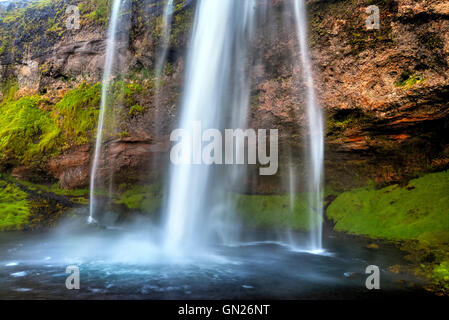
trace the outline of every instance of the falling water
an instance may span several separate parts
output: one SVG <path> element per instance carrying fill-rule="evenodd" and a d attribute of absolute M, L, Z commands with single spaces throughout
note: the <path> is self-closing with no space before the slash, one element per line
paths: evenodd
<path fill-rule="evenodd" d="M 195 19 L 187 58 L 185 82 L 179 122 L 179 128 L 187 129 L 192 134 L 195 130 L 195 123 L 201 122 L 202 130 L 211 129 L 233 129 L 246 127 L 250 88 L 248 70 L 249 49 L 253 32 L 255 0 L 242 1 L 238 0 L 221 1 L 199 0 L 196 7 Z M 164 203 L 163 246 L 166 252 L 177 253 L 184 251 L 185 247 L 203 248 L 213 241 L 226 242 L 235 235 L 238 225 L 234 212 L 234 199 L 230 193 L 246 174 L 244 166 L 229 166 L 223 167 L 196 164 L 192 165 L 171 165 L 168 185 L 168 193 Z M 321 111 L 315 96 L 310 58 L 307 43 L 307 25 L 304 0 L 294 0 L 294 13 L 296 18 L 303 76 L 306 88 L 308 124 L 310 135 L 308 146 L 309 178 L 308 183 L 311 231 L 310 250 L 321 250 L 323 143 L 323 127 Z M 108 34 L 107 49 L 103 80 L 101 106 L 91 178 L 90 222 L 95 221 L 96 201 L 95 196 L 97 174 L 104 135 L 105 112 L 107 108 L 108 90 L 117 53 L 116 37 L 119 24 L 119 13 L 123 4 L 121 0 L 114 0 Z M 162 50 L 155 67 L 158 81 L 165 63 L 168 49 L 174 6 L 174 1 L 168 0 L 164 9 Z M 295 174 L 290 164 L 290 206 L 293 211 L 295 204 Z"/>
<path fill-rule="evenodd" d="M 95 148 L 94 158 L 91 172 L 90 183 L 90 202 L 89 223 L 95 222 L 96 198 L 95 199 L 96 181 L 97 173 L 100 155 L 102 147 L 104 130 L 104 123 L 108 97 L 108 91 L 113 68 L 113 64 L 116 53 L 116 42 L 117 30 L 119 23 L 119 14 L 122 3 L 122 0 L 114 0 L 110 20 L 108 32 L 107 44 L 105 61 L 103 78 L 102 82 L 101 103 L 98 124 Z"/>
<path fill-rule="evenodd" d="M 156 78 L 157 83 L 156 84 L 157 88 L 159 88 L 161 79 L 162 70 L 164 66 L 166 61 L 169 44 L 170 34 L 171 30 L 171 26 L 174 8 L 174 0 L 168 0 L 164 8 L 163 19 L 163 27 L 162 36 L 163 34 L 162 43 L 162 49 L 157 61 L 155 70 Z"/>
<path fill-rule="evenodd" d="M 251 27 L 254 4 L 253 0 L 243 1 L 239 0 L 219 1 L 201 0 L 197 5 L 195 18 L 187 61 L 187 67 L 180 122 L 180 127 L 194 133 L 194 121 L 201 121 L 202 129 L 229 129 L 244 128 L 249 98 L 249 88 L 245 65 Z M 223 232 L 234 229 L 229 225 L 234 220 L 228 217 L 230 205 L 226 204 L 228 198 L 226 188 L 230 186 L 225 182 L 235 176 L 235 171 L 223 173 L 216 166 L 198 165 L 179 165 L 171 167 L 168 199 L 166 203 L 165 247 L 168 252 L 176 254 L 181 248 L 190 247 L 197 251 L 206 246 L 213 239 L 218 237 L 223 238 Z"/>
<path fill-rule="evenodd" d="M 308 48 L 307 33 L 307 21 L 305 4 L 305 0 L 295 0 L 294 5 L 294 9 L 297 26 L 297 32 L 299 41 L 301 57 L 301 67 L 306 88 L 306 99 L 309 137 L 307 154 L 308 156 L 308 176 L 309 206 L 311 234 L 310 244 L 311 250 L 321 250 L 322 246 L 322 228 L 323 206 L 322 202 L 323 194 L 322 186 L 323 174 L 324 145 L 323 128 L 323 120 L 321 110 L 316 98 L 310 57 Z"/>

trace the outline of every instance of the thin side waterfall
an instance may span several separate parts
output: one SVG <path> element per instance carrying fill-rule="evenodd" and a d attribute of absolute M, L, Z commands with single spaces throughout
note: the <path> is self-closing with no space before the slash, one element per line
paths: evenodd
<path fill-rule="evenodd" d="M 161 79 L 162 72 L 166 62 L 169 44 L 171 30 L 171 26 L 174 9 L 174 0 L 168 0 L 164 8 L 163 19 L 163 29 L 162 33 L 163 37 L 162 42 L 162 48 L 156 64 L 155 70 L 156 80 L 156 87 L 158 88 L 160 87 Z"/>
<path fill-rule="evenodd" d="M 192 134 L 196 130 L 242 128 L 245 124 L 249 98 L 249 88 L 245 64 L 250 36 L 254 2 L 237 0 L 220 1 L 200 0 L 197 5 L 187 61 L 185 83 L 179 127 L 185 129 Z M 165 206 L 166 217 L 164 235 L 164 245 L 167 253 L 176 254 L 184 252 L 186 247 L 192 249 L 196 253 L 216 239 L 224 239 L 226 230 L 232 230 L 234 220 L 228 216 L 230 206 L 227 188 L 232 184 L 235 173 L 224 170 L 211 165 L 194 164 L 172 166 L 170 172 L 170 180 L 167 200 Z M 188 148 L 190 142 L 183 139 L 182 144 Z M 203 127 L 198 129 L 198 122 Z M 194 160 L 197 155 L 194 150 Z"/>
<path fill-rule="evenodd" d="M 324 145 L 324 139 L 323 118 L 320 106 L 317 101 L 314 86 L 313 76 L 307 38 L 308 33 L 307 28 L 307 17 L 306 13 L 305 0 L 295 0 L 294 5 L 294 10 L 297 26 L 297 33 L 300 47 L 301 59 L 301 67 L 306 88 L 306 108 L 307 112 L 309 140 L 307 144 L 308 183 L 309 201 L 310 226 L 311 230 L 310 249 L 315 250 L 322 250 L 322 228 L 323 206 L 323 189 L 322 185 L 323 177 Z"/>
<path fill-rule="evenodd" d="M 102 149 L 104 130 L 104 124 L 108 98 L 108 93 L 116 52 L 116 43 L 117 31 L 119 23 L 119 15 L 121 6 L 123 0 L 114 0 L 110 20 L 108 31 L 108 35 L 104 71 L 102 83 L 101 99 L 101 103 L 98 123 L 96 140 L 94 156 L 90 179 L 90 208 L 88 222 L 90 223 L 95 222 L 96 200 L 95 194 L 96 188 L 96 180 L 101 150 Z"/>

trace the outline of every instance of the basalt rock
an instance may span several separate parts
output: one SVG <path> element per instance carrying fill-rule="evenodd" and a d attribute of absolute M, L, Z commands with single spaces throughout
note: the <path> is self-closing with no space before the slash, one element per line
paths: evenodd
<path fill-rule="evenodd" d="M 309 37 L 317 95 L 326 116 L 326 180 L 335 187 L 345 189 L 374 180 L 380 184 L 406 181 L 420 172 L 449 169 L 449 77 L 449 8 L 446 0 L 364 0 L 330 1 L 312 0 L 308 2 L 309 18 Z M 278 128 L 281 141 L 280 169 L 288 163 L 290 154 L 297 168 L 304 168 L 304 137 L 310 134 L 305 130 L 304 91 L 300 68 L 293 62 L 300 59 L 295 28 L 284 25 L 281 21 L 295 21 L 282 15 L 282 7 L 288 1 L 268 0 L 271 23 L 263 23 L 264 16 L 259 18 L 252 50 L 256 55 L 251 62 L 251 88 L 249 124 L 252 128 Z M 106 172 L 111 170 L 116 181 L 138 181 L 147 165 L 157 163 L 161 166 L 156 172 L 168 164 L 169 143 L 166 137 L 176 125 L 183 85 L 185 49 L 188 43 L 195 1 L 179 1 L 183 4 L 176 10 L 168 55 L 169 67 L 164 73 L 162 90 L 158 93 L 154 85 L 140 97 L 140 105 L 145 107 L 142 113 L 127 118 L 122 125 L 129 132 L 146 132 L 152 139 L 130 137 L 116 138 L 106 142 L 99 172 L 100 180 L 106 179 Z M 64 31 L 61 36 L 48 32 L 39 41 L 18 31 L 17 40 L 0 56 L 2 79 L 17 78 L 21 95 L 39 92 L 57 100 L 59 92 L 74 87 L 82 81 L 96 82 L 100 80 L 104 61 L 106 31 L 104 26 L 86 19 L 79 30 Z M 160 50 L 160 26 L 155 18 L 162 13 L 163 1 L 157 2 L 150 9 L 142 7 L 144 1 L 133 1 L 129 44 L 120 49 L 120 57 L 127 62 L 127 70 L 141 74 L 145 70 L 153 70 Z M 49 162 L 46 168 L 66 188 L 87 186 L 93 149 L 91 145 L 74 146 Z M 248 185 L 256 184 L 257 193 L 274 193 L 282 180 L 279 176 L 263 179 L 249 175 Z M 375 4 L 380 8 L 380 30 L 366 30 L 367 6 Z M 55 9 L 34 13 L 34 37 L 44 33 L 41 24 Z"/>
<path fill-rule="evenodd" d="M 90 145 L 82 145 L 84 146 L 75 147 L 69 150 L 63 155 L 51 160 L 49 164 L 49 170 L 60 182 L 61 188 L 70 189 L 86 187 L 89 183 L 90 161 L 91 148 Z"/>
<path fill-rule="evenodd" d="M 153 171 L 153 176 L 157 176 L 161 171 L 153 170 L 148 170 L 154 167 L 159 168 L 163 167 L 169 144 L 163 141 L 159 141 L 153 143 L 149 137 L 141 137 L 132 136 L 124 138 L 110 141 L 105 144 L 104 151 L 99 160 L 99 169 L 97 179 L 108 184 L 111 178 L 115 184 L 138 182 L 150 177 L 146 177 L 144 172 Z M 68 189 L 81 188 L 89 185 L 90 173 L 93 150 L 90 145 L 71 148 L 63 155 L 51 160 L 49 165 L 50 171 L 60 182 L 61 188 Z"/>

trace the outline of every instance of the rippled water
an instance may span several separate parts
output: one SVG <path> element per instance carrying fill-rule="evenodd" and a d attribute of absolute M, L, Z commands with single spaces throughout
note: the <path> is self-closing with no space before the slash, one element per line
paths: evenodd
<path fill-rule="evenodd" d="M 378 250 L 367 249 L 364 241 L 334 237 L 324 238 L 325 253 L 319 254 L 304 252 L 276 242 L 249 242 L 226 247 L 215 247 L 208 253 L 198 254 L 192 251 L 187 257 L 167 257 L 154 246 L 150 236 L 144 232 L 127 232 L 120 230 L 100 230 L 92 229 L 80 230 L 65 229 L 59 232 L 48 234 L 26 233 L 0 233 L 0 299 L 7 299 L 257 299 L 304 299 L 325 298 L 330 299 L 388 297 L 399 295 L 404 296 L 426 296 L 418 280 L 407 276 L 394 274 L 388 271 L 389 266 L 402 262 L 401 253 L 394 248 L 382 247 Z M 365 268 L 370 264 L 378 265 L 381 270 L 381 289 L 374 292 L 365 289 Z M 81 290 L 67 290 L 65 286 L 66 275 L 65 270 L 68 265 L 76 265 L 80 267 Z"/>

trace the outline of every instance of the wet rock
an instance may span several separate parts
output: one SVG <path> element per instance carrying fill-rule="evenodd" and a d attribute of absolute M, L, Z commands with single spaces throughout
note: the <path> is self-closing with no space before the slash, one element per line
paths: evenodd
<path fill-rule="evenodd" d="M 52 159 L 49 165 L 50 171 L 55 177 L 59 179 L 61 188 L 66 189 L 70 189 L 86 187 L 89 183 L 90 161 L 90 145 L 86 145 L 82 146 L 76 147 L 70 149 L 62 156 Z"/>
<path fill-rule="evenodd" d="M 402 267 L 399 265 L 392 265 L 394 266 L 390 266 L 388 269 L 389 271 L 393 273 L 398 274 L 401 272 Z"/>
<path fill-rule="evenodd" d="M 311 53 L 317 96 L 326 115 L 326 180 L 338 189 L 357 187 L 371 180 L 379 184 L 402 182 L 422 170 L 443 170 L 449 168 L 449 139 L 446 134 L 449 121 L 448 99 L 449 95 L 449 37 L 448 2 L 443 0 L 424 1 L 400 0 L 381 2 L 381 28 L 377 33 L 365 29 L 365 8 L 359 1 L 341 2 L 309 1 Z M 17 78 L 20 94 L 40 92 L 57 101 L 61 92 L 66 91 L 83 81 L 96 82 L 101 80 L 105 49 L 106 28 L 88 22 L 75 32 L 65 31 L 62 36 L 47 37 L 48 26 L 44 21 L 60 11 L 63 4 L 55 1 L 56 7 L 31 12 L 37 27 L 27 29 L 31 34 L 18 31 L 14 41 L 0 58 L 1 79 Z M 300 60 L 299 50 L 295 50 L 295 37 L 291 28 L 267 24 L 258 26 L 254 42 L 255 62 L 250 75 L 252 86 L 249 126 L 255 128 L 279 128 L 280 140 L 288 146 L 282 146 L 280 167 L 288 161 L 290 149 L 296 165 L 302 166 L 306 118 L 304 114 L 305 88 L 301 81 L 302 69 L 292 66 L 291 60 Z M 189 15 L 182 16 L 194 3 L 185 1 L 185 8 L 175 13 L 182 23 L 173 26 L 176 38 L 169 50 L 170 71 L 163 75 L 164 89 L 156 95 L 154 90 L 147 90 L 139 104 L 146 107 L 141 115 L 126 120 L 125 127 L 134 131 L 148 131 L 151 136 L 168 135 L 176 124 L 184 77 L 184 53 L 189 33 Z M 162 154 L 153 143 L 130 140 L 139 134 L 132 137 L 109 143 L 107 152 L 114 157 L 114 161 L 103 160 L 106 170 L 112 169 L 118 180 L 129 178 L 131 183 L 138 178 L 137 170 L 147 163 L 159 162 L 163 169 Z M 139 25 L 142 17 L 133 17 L 130 43 L 119 50 L 119 58 L 127 63 L 125 70 L 152 70 L 158 53 L 158 40 L 146 26 Z M 51 161 L 48 166 L 50 174 L 59 179 L 63 188 L 74 188 L 88 185 L 92 146 L 77 146 Z M 279 193 L 280 176 L 264 179 L 250 175 L 247 184 L 260 193 Z M 274 1 L 270 10 L 277 11 L 283 1 Z M 297 180 L 304 180 L 299 172 Z"/>
<path fill-rule="evenodd" d="M 38 61 L 32 60 L 27 60 L 18 70 L 17 75 L 18 87 L 22 89 L 19 95 L 33 94 L 37 92 L 39 85 L 40 75 L 39 70 L 39 66 Z"/>
<path fill-rule="evenodd" d="M 45 168 L 40 168 L 29 166 L 22 166 L 12 169 L 11 176 L 15 178 L 20 180 L 29 181 L 35 183 L 54 183 L 54 179 Z"/>
<path fill-rule="evenodd" d="M 146 178 L 145 174 L 152 165 L 163 167 L 165 161 L 169 150 L 169 143 L 166 141 L 152 141 L 148 135 L 142 134 L 138 136 L 132 136 L 107 142 L 99 160 L 99 170 L 97 176 L 97 180 L 105 182 L 109 182 L 112 173 L 115 185 L 117 185 L 123 182 L 139 181 Z M 69 149 L 65 154 L 50 161 L 50 170 L 55 177 L 59 179 L 62 188 L 67 189 L 81 188 L 89 185 L 92 156 L 93 151 L 89 144 L 84 146 L 76 147 Z"/>

